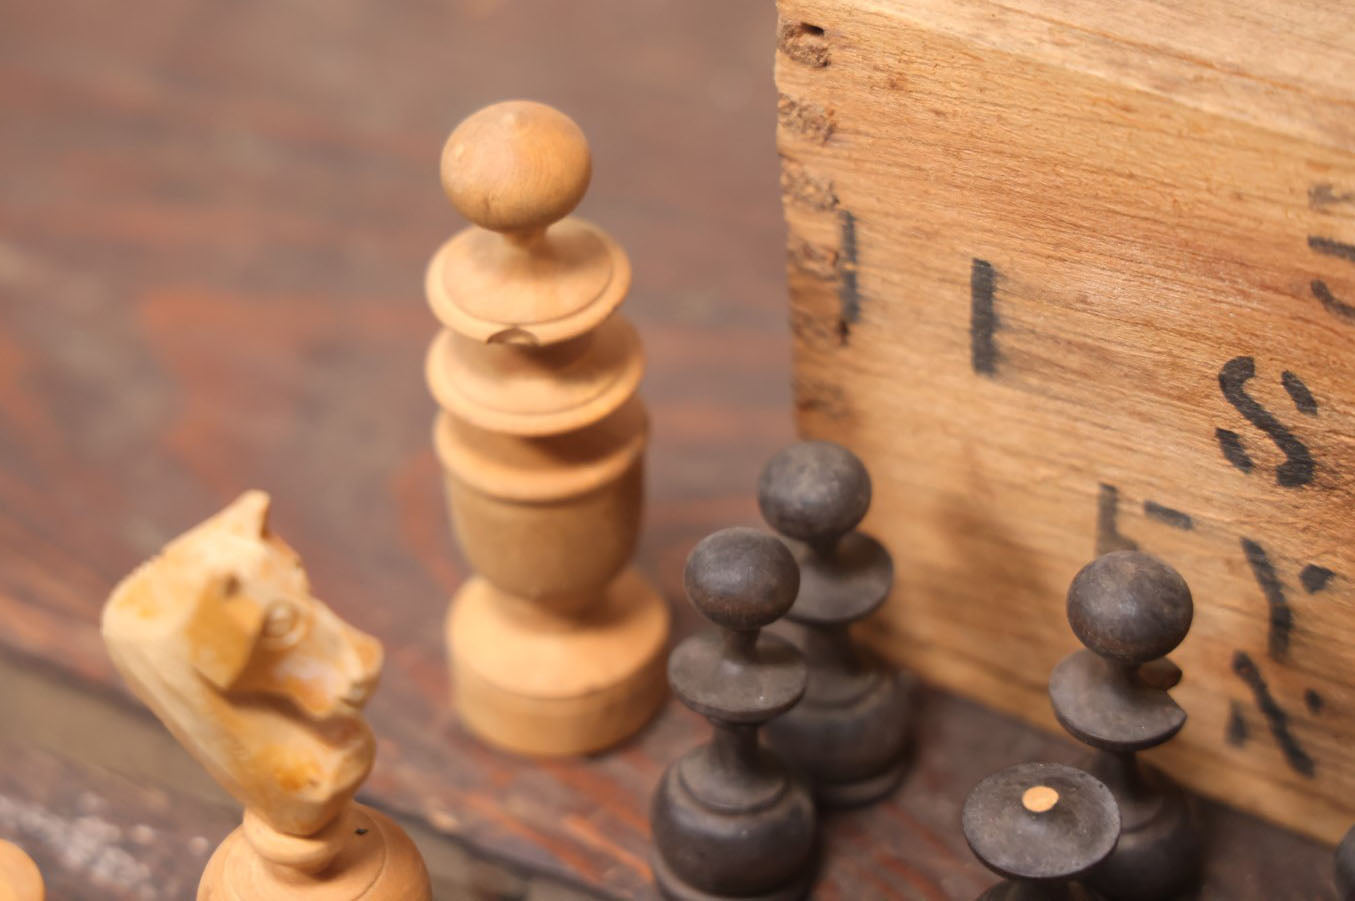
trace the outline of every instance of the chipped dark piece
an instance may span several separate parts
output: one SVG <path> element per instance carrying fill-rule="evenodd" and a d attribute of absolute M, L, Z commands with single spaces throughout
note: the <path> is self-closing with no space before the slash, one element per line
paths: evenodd
<path fill-rule="evenodd" d="M 1104 554 L 1083 568 L 1071 582 L 1067 599 L 1068 621 L 1086 649 L 1067 656 L 1052 672 L 1049 690 L 1055 714 L 1068 733 L 1098 750 L 1088 769 L 1110 789 L 1120 808 L 1123 832 L 1115 850 L 1085 881 L 1113 901 L 1150 901 L 1174 897 L 1197 881 L 1200 861 L 1200 843 L 1190 804 L 1181 789 L 1156 770 L 1140 765 L 1135 753 L 1165 743 L 1183 727 L 1187 716 L 1166 691 L 1180 679 L 1180 670 L 1164 658 L 1185 639 L 1193 618 L 1193 598 L 1185 581 L 1172 567 L 1143 552 L 1124 550 Z"/>

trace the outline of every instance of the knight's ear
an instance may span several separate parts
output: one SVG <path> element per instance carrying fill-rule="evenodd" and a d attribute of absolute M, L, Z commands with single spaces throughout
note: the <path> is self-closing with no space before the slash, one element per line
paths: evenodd
<path fill-rule="evenodd" d="M 246 491 L 214 517 L 217 526 L 224 531 L 249 539 L 257 539 L 267 535 L 271 498 L 266 492 L 255 489 Z"/>
<path fill-rule="evenodd" d="M 198 600 L 195 611 L 186 630 L 190 658 L 196 670 L 221 690 L 227 690 L 236 682 L 249 662 L 263 626 L 264 612 L 262 605 L 241 591 L 238 579 L 229 575 L 208 582 Z"/>

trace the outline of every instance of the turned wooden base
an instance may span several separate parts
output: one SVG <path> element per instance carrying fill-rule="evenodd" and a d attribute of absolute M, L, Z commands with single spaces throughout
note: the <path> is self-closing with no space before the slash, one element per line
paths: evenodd
<path fill-rule="evenodd" d="M 394 821 L 377 811 L 354 802 L 330 828 L 346 833 L 336 857 L 318 873 L 308 874 L 299 869 L 279 866 L 264 859 L 246 837 L 244 825 L 230 833 L 210 858 L 198 888 L 198 901 L 397 901 L 432 901 L 428 872 L 414 844 Z M 298 838 L 290 842 L 300 862 L 306 854 L 307 846 L 320 844 L 322 840 Z"/>
<path fill-rule="evenodd" d="M 608 748 L 637 732 L 650 718 L 666 696 L 665 653 L 671 615 L 662 597 L 633 569 L 627 569 L 610 584 L 604 597 L 577 618 L 555 614 L 528 601 L 505 594 L 483 578 L 472 578 L 455 595 L 446 623 L 455 704 L 465 724 L 487 742 L 515 752 L 537 755 L 585 754 Z"/>

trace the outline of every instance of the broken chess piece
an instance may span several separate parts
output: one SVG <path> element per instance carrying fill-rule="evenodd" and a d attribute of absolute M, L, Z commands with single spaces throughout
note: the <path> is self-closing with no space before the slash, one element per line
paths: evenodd
<path fill-rule="evenodd" d="M 961 822 L 966 841 L 978 859 L 1005 880 L 982 893 L 978 901 L 1102 901 L 1098 893 L 1076 882 L 1112 855 L 1121 829 L 1120 813 L 1110 790 L 1092 775 L 1073 767 L 1050 763 L 1028 763 L 1010 767 L 986 777 L 973 788 L 965 800 Z"/>
<path fill-rule="evenodd" d="M 689 555 L 684 578 L 686 591 L 696 609 L 719 628 L 686 638 L 669 659 L 669 680 L 680 701 L 712 722 L 712 740 L 675 760 L 664 772 L 652 801 L 651 822 L 655 845 L 653 875 L 664 897 L 677 901 L 793 901 L 807 896 L 814 869 L 816 816 L 811 792 L 771 749 L 759 745 L 758 727 L 791 708 L 805 691 L 806 668 L 799 652 L 787 640 L 760 630 L 782 617 L 795 600 L 799 579 L 796 563 L 785 545 L 773 536 L 751 528 L 729 528 L 705 537 Z"/>
<path fill-rule="evenodd" d="M 787 633 L 805 654 L 809 674 L 805 697 L 791 710 L 767 725 L 767 738 L 780 754 L 807 773 L 819 801 L 831 807 L 850 807 L 875 801 L 889 794 L 903 778 L 909 730 L 909 691 L 905 677 L 854 641 L 848 627 L 878 609 L 892 588 L 894 572 L 890 554 L 877 540 L 856 528 L 868 510 L 871 497 L 871 478 L 861 461 L 848 449 L 827 441 L 800 441 L 781 450 L 763 467 L 758 486 L 758 503 L 766 521 L 786 538 L 800 568 L 800 588 L 787 618 L 794 625 Z"/>
<path fill-rule="evenodd" d="M 1136 753 L 1168 741 L 1184 726 L 1186 714 L 1167 692 L 1180 679 L 1180 670 L 1165 657 L 1185 639 L 1194 615 L 1190 587 L 1176 570 L 1153 556 L 1137 551 L 1115 551 L 1096 558 L 1075 576 L 1067 594 L 1067 615 L 1073 630 L 1086 649 L 1067 656 L 1051 673 L 1049 691 L 1056 718 L 1072 736 L 1098 750 L 1088 769 L 1113 792 L 1123 820 L 1121 838 L 1113 854 L 1088 877 L 1087 882 L 1112 901 L 1154 901 L 1176 897 L 1197 881 L 1201 860 L 1200 840 L 1191 805 L 1182 789 L 1159 770 L 1141 764 Z"/>
<path fill-rule="evenodd" d="M 372 767 L 377 743 L 361 712 L 377 682 L 382 662 L 382 645 L 339 618 L 313 594 L 298 554 L 268 528 L 269 496 L 250 490 L 219 513 L 175 539 L 119 583 L 103 609 L 101 632 L 112 661 L 131 689 L 211 775 L 245 807 L 242 825 L 225 838 L 209 860 L 198 888 L 198 901 L 431 901 L 429 875 L 414 844 L 391 818 L 352 799 Z"/>

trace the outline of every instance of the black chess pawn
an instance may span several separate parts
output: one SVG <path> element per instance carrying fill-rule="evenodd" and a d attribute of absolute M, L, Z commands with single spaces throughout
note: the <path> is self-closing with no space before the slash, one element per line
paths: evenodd
<path fill-rule="evenodd" d="M 1194 615 L 1191 593 L 1181 574 L 1155 557 L 1135 551 L 1116 551 L 1097 558 L 1076 574 L 1067 594 L 1067 616 L 1074 632 L 1087 649 L 1067 656 L 1053 671 L 1048 689 L 1057 719 L 1071 735 L 1099 750 L 1089 769 L 1110 788 L 1120 808 L 1124 828 L 1116 851 L 1087 879 L 1099 892 L 1116 901 L 1159 901 L 1176 897 L 1196 880 L 1199 868 L 1200 845 L 1190 806 L 1182 790 L 1162 773 L 1139 763 L 1136 752 L 1162 744 L 1179 732 L 1187 716 L 1166 691 L 1180 680 L 1180 670 L 1164 657 L 1184 640 Z"/>
<path fill-rule="evenodd" d="M 800 567 L 800 589 L 787 618 L 795 624 L 788 633 L 804 652 L 809 668 L 808 687 L 799 705 L 767 725 L 767 738 L 777 751 L 807 774 L 821 803 L 841 807 L 869 803 L 891 792 L 901 779 L 908 736 L 908 688 L 900 674 L 854 644 L 848 626 L 879 608 L 894 582 L 891 556 L 877 540 L 856 529 L 871 503 L 871 481 L 863 463 L 847 449 L 830 442 L 810 441 L 790 445 L 771 458 L 763 469 L 758 486 L 758 502 L 766 522 L 786 537 Z"/>
<path fill-rule="evenodd" d="M 1334 879 L 1339 901 L 1355 901 L 1355 827 L 1352 827 L 1345 835 L 1337 847 L 1334 856 Z"/>
<path fill-rule="evenodd" d="M 812 875 L 816 825 L 812 795 L 773 752 L 758 743 L 759 725 L 791 708 L 805 691 L 806 667 L 798 650 L 784 639 L 759 631 L 785 614 L 794 601 L 799 583 L 798 567 L 787 548 L 773 536 L 750 528 L 731 528 L 707 536 L 692 551 L 685 568 L 685 589 L 696 609 L 721 628 L 685 639 L 669 658 L 669 680 L 674 691 L 686 705 L 709 719 L 715 728 L 712 741 L 684 755 L 666 769 L 653 799 L 650 821 L 657 853 L 652 861 L 656 882 L 665 896 L 676 901 L 727 901 L 733 899 L 792 901 L 806 896 Z"/>
<path fill-rule="evenodd" d="M 1120 833 L 1120 814 L 1111 791 L 1095 777 L 1073 767 L 1048 763 L 1029 763 L 1011 767 L 984 778 L 968 795 L 962 813 L 962 828 L 968 844 L 980 861 L 1006 879 L 983 893 L 978 901 L 1100 901 L 1101 896 L 1075 881 L 1111 856 Z"/>

